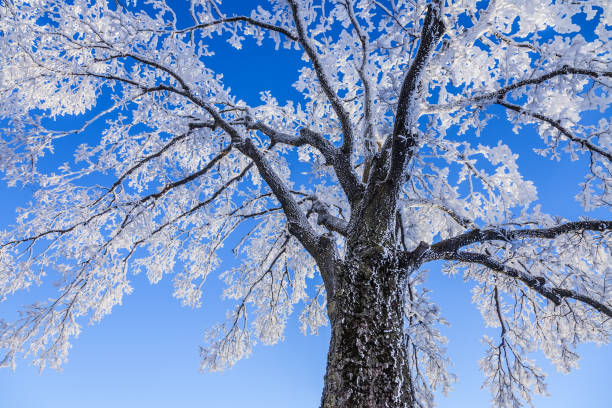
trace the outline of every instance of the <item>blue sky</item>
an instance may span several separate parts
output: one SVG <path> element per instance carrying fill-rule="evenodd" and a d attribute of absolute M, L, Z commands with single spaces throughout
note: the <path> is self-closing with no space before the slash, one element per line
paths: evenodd
<path fill-rule="evenodd" d="M 0 408 L 161 407 L 296 407 L 317 407 L 322 389 L 329 332 L 326 328 L 316 336 L 303 336 L 294 320 L 288 327 L 285 342 L 272 347 L 258 346 L 251 357 L 238 363 L 233 369 L 225 373 L 201 374 L 199 370 L 199 349 L 205 329 L 222 320 L 228 305 L 220 300 L 221 282 L 212 276 L 207 283 L 202 309 L 183 308 L 171 295 L 173 289 L 169 278 L 151 286 L 143 275 L 133 277 L 134 293 L 99 324 L 85 327 L 80 337 L 74 341 L 69 360 L 61 373 L 49 369 L 40 374 L 23 359 L 15 372 L 0 369 Z M 449 279 L 441 274 L 439 265 L 433 263 L 430 268 L 429 287 L 433 290 L 432 298 L 440 303 L 443 314 L 452 326 L 443 332 L 451 340 L 448 347 L 459 381 L 450 397 L 439 399 L 439 407 L 489 407 L 489 393 L 479 388 L 482 380 L 477 363 L 484 353 L 480 340 L 485 331 L 478 310 L 471 304 L 470 286 L 457 277 Z M 500 138 L 520 154 L 519 163 L 524 170 L 524 175 L 535 182 L 544 211 L 574 220 L 584 214 L 573 198 L 583 177 L 586 162 L 557 162 L 539 159 L 530 149 L 541 142 L 533 130 L 515 136 L 503 120 L 495 120 L 479 141 L 494 146 Z M 280 51 L 274 63 L 269 63 L 270 43 L 262 49 L 253 49 L 251 41 L 239 54 L 223 45 L 209 65 L 225 73 L 225 82 L 248 102 L 257 102 L 259 91 L 270 89 L 280 100 L 298 97 L 291 87 L 299 57 L 297 52 Z M 569 375 L 558 374 L 539 354 L 535 355 L 549 374 L 549 398 L 537 398 L 534 405 L 539 408 L 560 407 L 604 408 L 609 406 L 609 368 L 612 363 L 612 347 L 587 345 L 579 348 L 582 358 L 579 369 Z M 14 218 L 14 208 L 27 202 L 28 190 L 10 189 L 0 184 L 0 227 L 6 227 Z M 0 317 L 11 318 L 19 306 L 48 295 L 47 291 L 37 288 L 0 303 Z M 609 218 L 609 212 L 603 211 L 587 215 Z M 223 266 L 232 266 L 233 260 L 228 254 Z M 226 1 L 228 7 L 236 6 L 239 1 Z"/>

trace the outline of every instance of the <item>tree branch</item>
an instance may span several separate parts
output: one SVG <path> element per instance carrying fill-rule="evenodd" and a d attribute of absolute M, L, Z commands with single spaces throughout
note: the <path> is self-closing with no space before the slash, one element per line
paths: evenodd
<path fill-rule="evenodd" d="M 310 42 L 306 34 L 306 27 L 302 24 L 304 23 L 299 13 L 299 7 L 295 0 L 288 0 L 293 15 L 293 19 L 297 29 L 299 42 L 313 64 L 318 79 L 322 89 L 341 123 L 343 135 L 343 141 L 341 149 L 343 155 L 342 159 L 347 161 L 350 167 L 350 158 L 354 138 L 352 125 L 351 125 L 348 112 L 346 111 L 336 93 L 333 89 L 327 73 L 314 48 Z"/>
<path fill-rule="evenodd" d="M 364 188 L 353 168 L 350 166 L 350 162 L 344 158 L 342 153 L 328 140 L 322 135 L 307 128 L 300 129 L 299 136 L 293 136 L 276 130 L 261 122 L 249 122 L 248 120 L 246 125 L 248 129 L 258 130 L 266 135 L 275 143 L 281 143 L 298 147 L 305 145 L 309 145 L 317 149 L 323 156 L 328 164 L 334 168 L 338 180 L 347 196 L 351 200 L 358 200 L 363 193 Z"/>
<path fill-rule="evenodd" d="M 334 263 L 337 256 L 335 246 L 330 240 L 314 231 L 307 218 L 287 187 L 273 170 L 263 155 L 250 139 L 246 139 L 242 142 L 235 145 L 239 150 L 253 160 L 258 169 L 260 174 L 281 204 L 287 220 L 288 231 L 299 240 L 304 247 L 316 261 L 321 273 L 328 295 L 333 298 L 335 287 L 335 274 Z"/>
<path fill-rule="evenodd" d="M 252 122 L 247 120 L 246 125 L 248 129 L 256 130 L 260 131 L 270 138 L 272 142 L 285 144 L 298 147 L 306 145 L 309 145 L 317 149 L 323 156 L 328 163 L 328 164 L 333 165 L 336 160 L 338 152 L 334 145 L 320 134 L 309 129 L 305 128 L 301 129 L 298 136 L 290 135 L 286 133 L 278 131 L 261 122 Z"/>
<path fill-rule="evenodd" d="M 271 167 L 261 151 L 254 145 L 250 139 L 245 139 L 236 145 L 237 149 L 253 160 L 258 169 L 260 174 L 281 204 L 287 218 L 289 232 L 301 241 L 307 250 L 316 257 L 318 250 L 317 245 L 318 239 L 317 235 L 309 224 L 304 213 L 292 196 L 290 191 L 284 183 Z"/>
<path fill-rule="evenodd" d="M 405 162 L 410 159 L 408 151 L 417 144 L 416 135 L 412 134 L 413 119 L 410 112 L 414 107 L 414 100 L 422 73 L 425 68 L 428 59 L 435 48 L 445 29 L 442 19 L 442 13 L 443 1 L 435 0 L 428 6 L 421 33 L 421 41 L 415 57 L 409 69 L 403 82 L 399 97 L 393 132 L 390 136 L 392 140 L 391 155 L 391 163 L 387 179 L 399 184 Z"/>
<path fill-rule="evenodd" d="M 314 212 L 318 214 L 317 223 L 320 225 L 322 225 L 328 229 L 328 230 L 336 232 L 346 237 L 348 233 L 348 223 L 341 219 L 330 214 L 324 204 L 315 197 L 312 208 Z"/>
<path fill-rule="evenodd" d="M 144 157 L 126 171 L 108 188 L 106 192 L 99 197 L 92 205 L 96 204 L 106 196 L 117 188 L 128 176 L 148 162 L 160 156 L 173 146 L 190 135 L 194 129 L 202 128 L 206 127 L 214 129 L 215 125 L 214 123 L 194 123 L 189 125 L 189 131 L 181 134 L 173 138 L 160 149 L 159 150 Z"/>
<path fill-rule="evenodd" d="M 284 35 L 293 41 L 298 41 L 298 38 L 295 34 L 284 28 L 256 20 L 250 17 L 244 16 L 233 16 L 205 23 L 199 24 L 194 26 L 172 32 L 180 34 L 196 30 L 206 28 L 225 23 L 241 22 L 245 22 L 251 25 L 280 33 Z"/>
<path fill-rule="evenodd" d="M 518 239 L 527 238 L 534 238 L 553 239 L 558 236 L 572 232 L 589 231 L 596 231 L 600 232 L 612 230 L 612 221 L 605 221 L 586 221 L 570 222 L 549 228 L 512 230 L 502 229 L 484 229 L 486 230 L 475 229 L 451 238 L 436 243 L 430 246 L 427 256 L 427 260 L 440 259 L 444 259 L 445 254 L 451 254 L 468 245 L 490 241 L 499 241 L 510 242 Z"/>
<path fill-rule="evenodd" d="M 361 205 L 352 212 L 350 228 L 355 230 L 357 236 L 361 234 L 383 237 L 389 228 L 394 228 L 392 220 L 395 215 L 399 188 L 403 181 L 403 174 L 405 164 L 412 154 L 411 150 L 417 143 L 417 138 L 415 134 L 411 134 L 415 119 L 412 112 L 421 76 L 430 57 L 445 29 L 442 19 L 443 0 L 434 0 L 429 5 L 424 19 L 419 47 L 416 55 L 406 74 L 399 97 L 393 132 L 386 138 L 380 151 L 376 153 L 371 162 L 367 164 L 367 185 Z M 362 224 L 361 219 L 375 217 L 380 221 L 375 226 Z M 370 230 L 365 233 L 364 228 Z"/>
<path fill-rule="evenodd" d="M 597 71 L 572 67 L 565 65 L 562 67 L 537 77 L 521 80 L 501 88 L 495 91 L 487 93 L 471 98 L 467 98 L 461 101 L 444 105 L 431 106 L 431 109 L 426 109 L 427 112 L 439 112 L 452 111 L 459 108 L 471 105 L 476 105 L 486 103 L 496 103 L 503 98 L 510 92 L 519 88 L 530 85 L 536 85 L 556 77 L 566 75 L 579 75 L 588 76 L 594 78 L 598 78 L 605 77 L 612 78 L 612 71 Z"/>
<path fill-rule="evenodd" d="M 567 129 L 561 125 L 559 120 L 556 120 L 538 113 L 531 112 L 526 110 L 520 106 L 511 104 L 499 99 L 496 103 L 520 114 L 535 118 L 547 123 L 556 129 L 571 141 L 579 144 L 584 148 L 592 152 L 594 152 L 604 157 L 609 161 L 612 162 L 612 153 L 606 151 L 590 142 L 589 140 L 578 137 L 573 134 Z"/>
<path fill-rule="evenodd" d="M 226 182 L 217 190 L 210 196 L 205 200 L 200 202 L 174 218 L 162 224 L 154 230 L 151 234 L 151 236 L 156 234 L 165 228 L 169 225 L 183 218 L 192 214 L 201 208 L 205 207 L 212 202 L 222 193 L 230 186 L 234 183 L 242 179 L 246 174 L 253 166 L 253 162 L 251 162 L 237 175 L 230 179 Z"/>
<path fill-rule="evenodd" d="M 281 179 L 274 171 L 263 154 L 253 143 L 250 139 L 242 137 L 236 128 L 223 119 L 219 113 L 211 106 L 207 104 L 202 105 L 211 115 L 219 126 L 230 135 L 233 145 L 242 153 L 254 162 L 262 178 L 266 182 L 281 205 L 287 219 L 287 223 L 289 232 L 298 239 L 303 246 L 318 262 L 330 256 L 321 244 L 321 236 L 316 233 L 310 224 L 306 216 L 292 195 L 291 191 Z M 325 271 L 320 268 L 325 281 L 328 273 L 333 273 L 333 271 Z"/>
<path fill-rule="evenodd" d="M 156 63 L 150 64 L 148 60 L 140 59 L 139 61 L 168 73 L 177 80 L 183 89 L 181 90 L 163 84 L 153 88 L 147 88 L 132 80 L 103 75 L 98 76 L 105 79 L 118 80 L 138 87 L 147 91 L 160 89 L 180 94 L 205 110 L 212 116 L 214 123 L 224 130 L 232 138 L 229 147 L 234 146 L 253 161 L 262 177 L 281 204 L 287 220 L 289 232 L 296 237 L 308 252 L 317 260 L 329 294 L 333 294 L 334 271 L 332 265 L 336 255 L 326 239 L 316 234 L 309 223 L 307 218 L 292 196 L 290 191 L 270 166 L 265 157 L 250 140 L 242 137 L 236 128 L 226 121 L 214 107 L 196 97 L 185 82 L 174 72 Z M 164 187 L 161 191 L 149 196 L 154 198 L 166 192 L 168 188 L 176 187 L 178 183 L 183 184 L 200 176 L 201 171 L 193 174 L 178 182 L 172 183 Z M 347 195 L 355 200 L 355 186 L 347 191 Z M 346 158 L 342 155 L 337 155 L 339 159 Z"/>
<path fill-rule="evenodd" d="M 445 213 L 449 216 L 458 224 L 466 229 L 471 227 L 476 229 L 476 224 L 470 219 L 459 214 L 447 206 L 441 203 L 424 199 L 415 199 L 406 201 L 405 204 L 408 207 L 423 207 L 427 206 L 430 207 L 435 208 Z"/>
<path fill-rule="evenodd" d="M 231 144 L 222 150 L 201 169 L 193 173 L 188 176 L 174 182 L 164 185 L 162 189 L 155 193 L 150 194 L 141 198 L 138 203 L 143 203 L 151 199 L 156 199 L 160 197 L 170 190 L 180 186 L 188 183 L 198 178 L 208 172 L 214 165 L 228 154 L 232 147 Z"/>
<path fill-rule="evenodd" d="M 366 160 L 370 160 L 376 149 L 375 126 L 372 120 L 373 103 L 372 98 L 372 84 L 366 72 L 370 50 L 370 39 L 367 32 L 363 30 L 356 17 L 353 9 L 354 5 L 352 0 L 345 0 L 344 6 L 361 45 L 361 52 L 362 54 L 360 66 L 356 69 L 362 82 L 364 92 L 363 96 L 365 127 L 363 136 L 366 152 Z M 343 151 L 352 151 L 352 147 L 348 144 L 353 142 L 345 138 L 344 141 L 347 145 L 342 147 Z"/>
<path fill-rule="evenodd" d="M 546 280 L 542 277 L 536 277 L 509 266 L 489 256 L 480 253 L 464 252 L 445 253 L 443 259 L 468 263 L 474 263 L 482 265 L 492 270 L 518 280 L 522 282 L 531 289 L 550 300 L 557 305 L 560 305 L 562 299 L 569 298 L 580 301 L 589 305 L 601 313 L 606 315 L 612 318 L 612 306 L 602 303 L 586 295 L 582 294 L 570 289 L 557 288 L 546 286 Z"/>

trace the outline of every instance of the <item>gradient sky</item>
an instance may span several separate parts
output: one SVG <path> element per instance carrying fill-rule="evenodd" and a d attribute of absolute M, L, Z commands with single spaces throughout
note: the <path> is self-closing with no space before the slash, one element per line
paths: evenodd
<path fill-rule="evenodd" d="M 223 319 L 225 310 L 231 305 L 220 300 L 221 282 L 211 274 L 205 289 L 203 307 L 199 309 L 183 308 L 172 296 L 171 278 L 151 286 L 143 275 L 133 276 L 134 293 L 99 324 L 85 327 L 73 347 L 62 372 L 47 370 L 40 375 L 27 359 L 21 360 L 15 372 L 0 369 L 0 408 L 103 408 L 231 407 L 302 408 L 318 406 L 322 389 L 329 332 L 327 327 L 316 336 L 304 336 L 299 331 L 295 319 L 288 325 L 285 341 L 274 346 L 256 346 L 252 356 L 225 373 L 200 374 L 199 369 L 199 349 L 205 329 Z M 482 333 L 496 335 L 498 330 L 485 329 L 478 311 L 471 303 L 470 286 L 459 277 L 449 278 L 441 274 L 439 264 L 431 264 L 428 286 L 451 326 L 443 331 L 450 340 L 448 347 L 459 380 L 449 397 L 438 399 L 438 407 L 488 407 L 490 397 L 487 391 L 479 389 L 483 379 L 476 362 L 483 356 Z M 585 173 L 585 162 L 562 163 L 541 159 L 532 152 L 532 147 L 541 147 L 541 142 L 532 129 L 515 136 L 504 119 L 494 120 L 478 143 L 495 145 L 500 138 L 520 155 L 519 163 L 526 178 L 533 180 L 538 188 L 543 211 L 575 220 L 584 213 L 573 198 Z M 256 103 L 259 91 L 270 90 L 281 100 L 300 98 L 291 86 L 299 62 L 299 53 L 280 51 L 270 59 L 273 49 L 269 42 L 262 49 L 252 48 L 255 42 L 249 41 L 243 51 L 236 52 L 223 44 L 209 64 L 224 73 L 226 83 L 247 102 Z M 568 375 L 559 374 L 539 353 L 533 354 L 549 374 L 549 391 L 552 397 L 534 399 L 536 408 L 561 407 L 604 408 L 612 406 L 609 395 L 612 378 L 609 374 L 612 363 L 612 346 L 585 345 L 578 349 L 582 357 L 579 369 Z M 29 190 L 8 189 L 3 182 L 0 186 L 0 229 L 14 221 L 14 208 L 27 202 Z M 11 319 L 19 306 L 50 295 L 47 289 L 35 288 L 0 304 L 0 317 Z M 228 253 L 219 273 L 235 262 Z M 242 0 L 227 0 L 225 8 L 239 7 Z M 608 211 L 587 213 L 593 217 L 610 218 Z M 71 142 L 58 150 L 59 157 L 70 152 Z M 177 10 L 184 6 L 183 1 L 176 0 Z"/>

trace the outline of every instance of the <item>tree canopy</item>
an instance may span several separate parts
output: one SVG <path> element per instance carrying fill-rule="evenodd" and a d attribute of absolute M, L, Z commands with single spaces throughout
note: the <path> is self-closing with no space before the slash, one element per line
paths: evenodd
<path fill-rule="evenodd" d="M 612 325 L 612 221 L 604 219 L 567 219 L 541 210 L 536 185 L 524 176 L 507 141 L 484 145 L 478 135 L 491 130 L 490 122 L 502 116 L 519 139 L 528 127 L 536 128 L 541 140 L 529 141 L 540 156 L 532 160 L 586 160 L 589 166 L 575 197 L 585 211 L 609 209 L 612 198 L 612 140 L 610 114 L 612 7 L 606 2 L 530 1 L 294 0 L 260 1 L 243 15 L 226 14 L 219 0 L 192 0 L 181 5 L 163 1 L 0 0 L 0 120 L 0 169 L 9 185 L 34 187 L 33 201 L 19 210 L 15 225 L 0 234 L 0 298 L 48 281 L 57 284 L 56 298 L 29 306 L 16 321 L 0 321 L 0 362 L 14 368 L 17 354 L 29 352 L 40 367 L 60 367 L 83 322 L 97 322 L 132 291 L 130 276 L 143 272 L 153 284 L 171 274 L 175 297 L 185 306 L 200 307 L 203 284 L 221 263 L 217 251 L 234 238 L 241 266 L 220 272 L 227 286 L 222 295 L 235 303 L 225 322 L 211 329 L 202 350 L 202 369 L 223 370 L 249 354 L 255 341 L 271 345 L 281 340 L 288 319 L 295 311 L 306 333 L 327 324 L 332 298 L 343 295 L 346 278 L 338 269 L 357 260 L 389 260 L 386 269 L 402 271 L 407 360 L 416 406 L 432 406 L 435 389 L 449 390 L 456 378 L 449 372 L 442 327 L 446 322 L 428 296 L 424 264 L 444 260 L 446 274 L 461 273 L 473 286 L 473 300 L 488 325 L 499 328 L 499 338 L 484 337 L 489 350 L 479 363 L 496 407 L 515 407 L 546 391 L 545 374 L 527 355 L 538 348 L 563 372 L 577 366 L 576 345 L 583 342 L 608 343 Z M 223 75 L 210 67 L 221 38 L 237 49 L 274 43 L 268 62 L 293 49 L 302 53 L 301 63 L 285 68 L 295 73 L 294 87 L 302 99 L 282 101 L 264 90 L 258 104 L 249 104 L 223 83 Z M 69 162 L 54 162 L 54 147 L 67 138 L 75 150 Z M 176 7 L 189 7 L 191 22 L 177 18 Z M 57 126 L 58 118 L 69 118 L 75 126 Z"/>

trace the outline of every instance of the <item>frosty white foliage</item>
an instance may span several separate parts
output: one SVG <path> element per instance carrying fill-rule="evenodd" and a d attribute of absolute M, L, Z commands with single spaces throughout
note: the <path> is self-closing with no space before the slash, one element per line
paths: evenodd
<path fill-rule="evenodd" d="M 397 209 L 397 250 L 408 252 L 427 246 L 421 260 L 447 259 L 449 274 L 464 269 L 466 278 L 477 282 L 472 295 L 488 325 L 500 328 L 500 338 L 484 338 L 489 350 L 480 363 L 496 407 L 516 407 L 531 400 L 531 393 L 546 393 L 544 374 L 527 355 L 538 348 L 563 372 L 577 366 L 576 345 L 583 342 L 607 343 L 611 328 L 612 270 L 610 222 L 574 224 L 540 212 L 536 186 L 522 175 L 509 143 L 474 140 L 501 111 L 518 137 L 534 126 L 542 140 L 532 142 L 539 155 L 559 160 L 587 159 L 590 166 L 576 197 L 585 210 L 609 207 L 612 200 L 612 136 L 609 123 L 612 79 L 612 8 L 607 1 L 492 0 L 481 2 L 469 0 L 418 2 L 409 0 L 257 1 L 243 15 L 226 15 L 220 0 L 190 0 L 190 21 L 183 21 L 166 1 L 0 0 L 0 170 L 9 186 L 31 186 L 36 190 L 30 204 L 19 210 L 14 227 L 0 233 L 0 300 L 33 285 L 58 281 L 56 298 L 27 307 L 16 322 L 0 321 L 1 364 L 14 367 L 17 354 L 31 355 L 38 366 L 60 367 L 83 321 L 97 322 L 131 292 L 130 275 L 144 273 L 152 284 L 171 275 L 175 297 L 186 306 L 200 307 L 203 285 L 221 264 L 217 251 L 230 241 L 242 264 L 220 274 L 227 286 L 222 296 L 236 303 L 226 322 L 209 331 L 202 353 L 203 369 L 221 370 L 250 354 L 254 343 L 273 344 L 283 339 L 285 325 L 297 307 L 304 334 L 327 324 L 330 277 L 320 270 L 327 258 L 318 252 L 323 238 L 330 239 L 336 261 L 345 258 L 347 235 L 361 220 L 354 218 L 355 198 L 367 190 L 371 165 L 385 157 L 391 169 L 401 140 L 410 139 L 408 159 L 400 168 Z M 431 408 L 435 390 L 449 391 L 455 377 L 449 372 L 439 308 L 427 297 L 426 276 L 416 269 L 409 279 L 406 304 L 407 346 L 418 404 Z M 273 44 L 269 63 L 288 49 L 304 52 L 293 85 L 303 99 L 281 103 L 265 89 L 258 105 L 250 106 L 223 84 L 223 76 L 208 66 L 223 39 L 236 49 Z M 445 31 L 423 59 L 427 17 L 438 10 Z M 59 139 L 70 139 L 75 151 L 69 162 L 49 166 Z M 296 172 L 295 151 L 299 160 L 312 169 L 307 182 Z M 417 84 L 407 100 L 401 98 L 408 71 Z M 70 118 L 75 128 L 56 129 L 56 118 Z M 590 33 L 575 21 L 579 13 L 594 30 Z M 405 123 L 396 124 L 396 113 L 406 106 Z M 89 131 L 95 125 L 104 129 L 98 134 Z M 554 231 L 530 235 L 519 231 Z"/>
<path fill-rule="evenodd" d="M 444 346 L 448 341 L 446 337 L 441 334 L 439 326 L 448 325 L 447 321 L 440 316 L 440 312 L 437 306 L 429 300 L 426 289 L 417 290 L 417 287 L 425 283 L 427 273 L 423 270 L 419 270 L 409 281 L 407 295 L 406 314 L 408 322 L 407 337 L 407 347 L 411 365 L 417 405 L 421 407 L 435 407 L 434 395 L 435 391 L 439 386 L 445 396 L 452 389 L 451 385 L 456 381 L 456 376 L 449 372 L 450 361 L 446 354 Z"/>

